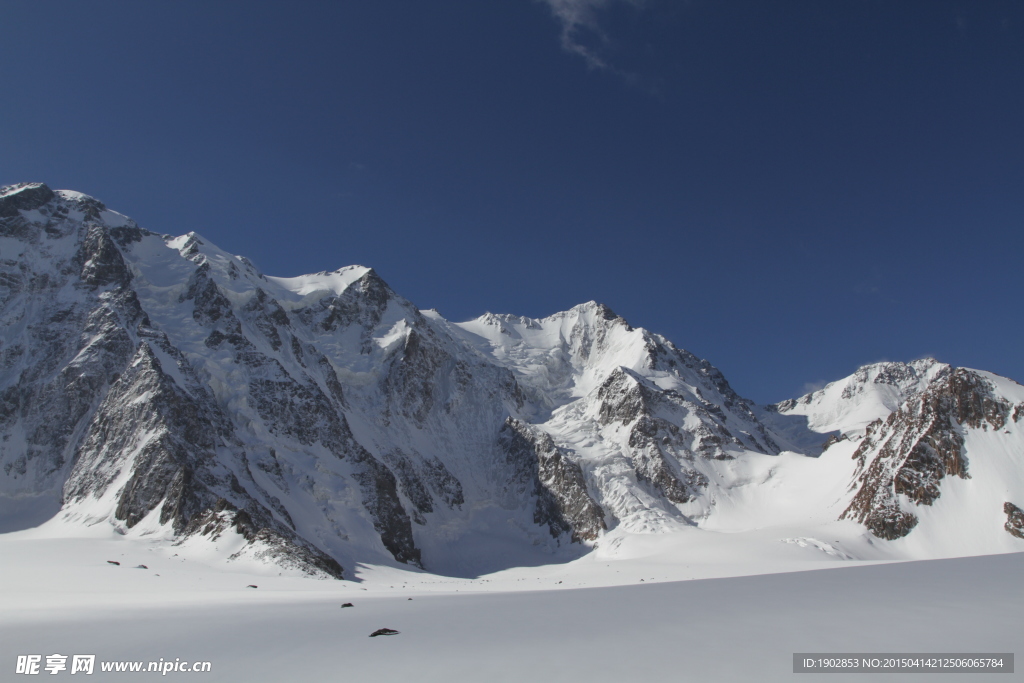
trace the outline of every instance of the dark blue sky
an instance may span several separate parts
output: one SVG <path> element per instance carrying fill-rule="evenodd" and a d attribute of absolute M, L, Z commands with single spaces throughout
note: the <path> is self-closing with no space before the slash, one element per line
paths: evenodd
<path fill-rule="evenodd" d="M 763 403 L 801 394 L 806 385 L 839 378 L 863 363 L 933 355 L 946 362 L 991 370 L 1024 381 L 1024 3 L 1016 1 L 926 1 L 472 0 L 309 2 L 66 2 L 8 0 L 1 5 L 0 184 L 34 180 L 94 195 L 154 231 L 178 234 L 195 229 L 229 251 L 247 255 L 269 274 L 292 275 L 358 263 L 373 266 L 399 293 L 454 320 L 468 319 L 489 310 L 540 317 L 593 298 L 718 365 L 740 393 Z"/>

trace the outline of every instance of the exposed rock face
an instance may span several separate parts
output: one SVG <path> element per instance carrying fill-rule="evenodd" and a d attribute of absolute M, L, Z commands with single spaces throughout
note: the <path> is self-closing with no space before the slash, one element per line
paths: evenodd
<path fill-rule="evenodd" d="M 847 437 L 845 435 L 841 436 L 837 435 L 832 435 L 822 444 L 822 451 L 827 450 L 831 446 L 842 441 L 847 440 Z"/>
<path fill-rule="evenodd" d="M 20 210 L 28 211 L 37 209 L 43 206 L 53 198 L 53 193 L 44 183 L 21 183 L 0 189 L 0 218 L 18 217 Z"/>
<path fill-rule="evenodd" d="M 0 227 L 22 224 L 21 251 L 2 263 L 0 298 L 0 321 L 5 332 L 0 350 L 0 428 L 5 432 L 0 451 L 9 490 L 31 494 L 61 489 L 78 447 L 96 408 L 119 373 L 123 371 L 136 350 L 132 332 L 142 322 L 142 312 L 134 293 L 122 285 L 131 279 L 123 261 L 111 250 L 110 237 L 102 228 L 66 220 L 67 206 L 33 202 L 33 211 L 40 211 L 44 220 L 28 224 L 21 215 L 0 220 Z M 54 197 L 43 185 L 33 190 L 35 198 Z M 4 198 L 22 197 L 25 191 Z"/>
<path fill-rule="evenodd" d="M 549 528 L 553 538 L 569 533 L 572 541 L 595 540 L 606 527 L 603 510 L 588 493 L 586 480 L 579 465 L 571 460 L 567 452 L 557 447 L 549 435 L 510 417 L 500 432 L 499 441 L 516 475 L 516 480 L 523 493 L 532 494 L 536 500 L 534 521 Z"/>
<path fill-rule="evenodd" d="M 159 524 L 170 523 L 178 532 L 203 506 L 217 500 L 205 484 L 207 463 L 215 461 L 215 431 L 208 426 L 217 423 L 217 416 L 204 414 L 205 403 L 188 395 L 167 376 L 150 345 L 144 341 L 125 370 L 112 385 L 90 424 L 65 489 L 65 501 L 72 502 L 91 496 L 102 497 L 116 480 L 120 484 L 114 516 L 130 529 L 160 505 Z"/>
<path fill-rule="evenodd" d="M 743 445 L 708 414 L 704 407 L 687 401 L 673 392 L 660 392 L 650 386 L 640 377 L 624 369 L 618 369 L 600 388 L 598 394 L 600 401 L 600 421 L 605 424 L 618 423 L 628 428 L 628 443 L 636 478 L 673 503 L 687 503 L 694 499 L 707 485 L 708 479 L 697 470 L 683 464 L 694 461 L 695 453 L 706 458 L 730 459 L 721 446 L 729 440 L 736 445 Z M 674 423 L 656 414 L 673 410 L 685 414 L 692 411 L 705 418 L 696 429 L 685 432 Z"/>
<path fill-rule="evenodd" d="M 1004 526 L 1005 530 L 1012 535 L 1018 538 L 1024 539 L 1024 510 L 1009 502 L 1005 502 L 1003 510 L 1007 517 L 1007 521 Z"/>
<path fill-rule="evenodd" d="M 890 540 L 904 536 L 916 526 L 918 519 L 902 500 L 914 505 L 931 505 L 940 495 L 940 482 L 945 476 L 970 477 L 964 450 L 963 428 L 1000 428 L 1006 423 L 1011 405 L 992 393 L 992 388 L 986 380 L 972 371 L 957 368 L 927 390 L 914 397 L 884 420 L 870 424 L 865 437 L 853 456 L 858 462 L 857 494 L 841 516 L 862 522 L 877 536 Z"/>
<path fill-rule="evenodd" d="M 200 514 L 193 516 L 185 530 L 183 536 L 202 535 L 215 542 L 226 532 L 233 531 L 249 541 L 249 545 L 232 557 L 248 554 L 286 569 L 296 569 L 312 575 L 340 579 L 344 578 L 343 569 L 338 562 L 318 549 L 288 533 L 268 526 L 260 527 L 246 511 L 238 509 L 224 499 L 218 499 L 212 507 L 206 509 Z"/>

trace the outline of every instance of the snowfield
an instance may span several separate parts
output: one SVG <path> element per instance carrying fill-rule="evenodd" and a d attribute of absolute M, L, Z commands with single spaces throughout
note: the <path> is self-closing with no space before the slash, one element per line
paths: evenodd
<path fill-rule="evenodd" d="M 186 559 L 157 543 L 113 537 L 52 538 L 46 528 L 0 536 L 0 637 L 3 643 L 2 680 L 12 680 L 18 654 L 95 654 L 98 661 L 211 661 L 212 669 L 200 679 L 236 682 L 342 680 L 451 682 L 494 681 L 791 681 L 793 652 L 1022 652 L 1023 553 L 900 563 L 845 562 L 807 540 L 781 543 L 775 560 L 743 561 L 738 551 L 700 549 L 688 562 L 685 539 L 673 537 L 675 548 L 636 547 L 627 558 L 588 557 L 575 563 L 509 570 L 475 579 L 459 579 L 385 567 L 359 566 L 357 581 L 338 581 L 271 575 L 266 565 L 254 563 L 229 572 L 192 554 Z M 91 680 L 133 680 L 144 675 L 97 672 Z M 368 634 L 385 627 L 399 630 L 399 636 L 370 638 Z M 868 681 L 915 680 L 893 674 L 873 674 Z M 834 676 L 805 674 L 795 680 L 835 680 Z M 979 680 L 966 675 L 952 674 L 942 680 Z M 1020 680 L 1019 673 L 991 680 Z"/>

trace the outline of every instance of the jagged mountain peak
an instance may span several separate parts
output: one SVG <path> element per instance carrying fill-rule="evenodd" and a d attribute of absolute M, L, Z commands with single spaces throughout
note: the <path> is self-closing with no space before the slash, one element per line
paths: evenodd
<path fill-rule="evenodd" d="M 924 358 L 908 362 L 882 362 L 864 365 L 847 377 L 831 383 L 820 389 L 795 399 L 784 401 L 773 406 L 780 414 L 806 416 L 810 429 L 823 433 L 837 431 L 845 433 L 862 433 L 868 424 L 891 413 L 910 397 L 924 390 L 934 382 L 950 374 L 953 368 L 932 358 Z"/>
<path fill-rule="evenodd" d="M 620 317 L 608 305 L 592 300 L 574 306 L 566 311 L 554 314 L 553 317 L 587 316 L 594 320 L 602 320 L 612 322 L 620 322 L 628 326 L 624 318 Z"/>
<path fill-rule="evenodd" d="M 474 320 L 468 321 L 464 324 L 477 323 L 494 327 L 501 329 L 507 334 L 511 333 L 513 327 L 521 326 L 530 329 L 540 329 L 547 324 L 569 320 L 573 322 L 579 321 L 587 325 L 614 323 L 621 324 L 632 331 L 632 328 L 625 319 L 617 315 L 606 305 L 593 301 L 578 304 L 564 311 L 557 312 L 543 318 L 533 318 L 506 313 L 499 313 L 487 312 Z"/>
<path fill-rule="evenodd" d="M 41 182 L 22 182 L 4 186 L 0 186 L 0 198 L 25 192 L 35 191 L 43 188 L 47 191 L 52 192 L 46 184 Z"/>
<path fill-rule="evenodd" d="M 86 194 L 69 190 L 52 190 L 44 183 L 21 183 L 0 188 L 0 218 L 14 219 L 7 227 L 7 232 L 17 236 L 27 230 L 38 235 L 43 234 L 50 239 L 65 237 L 76 230 L 83 229 L 83 224 L 96 225 L 111 229 L 137 229 L 137 225 L 126 216 L 110 210 L 100 201 Z"/>
<path fill-rule="evenodd" d="M 32 210 L 40 207 L 52 199 L 54 195 L 53 191 L 44 183 L 32 182 L 26 182 L 0 187 L 0 216 L 13 216 L 17 210 Z"/>
<path fill-rule="evenodd" d="M 332 271 L 325 271 L 292 277 L 268 277 L 268 279 L 278 284 L 283 288 L 294 293 L 304 296 L 320 292 L 338 297 L 352 284 L 364 278 L 368 281 L 375 280 L 384 283 L 372 268 L 356 265 L 351 265 Z"/>
<path fill-rule="evenodd" d="M 908 362 L 897 362 L 885 361 L 861 366 L 851 377 L 846 386 L 862 385 L 869 383 L 897 386 L 908 386 L 924 381 L 929 382 L 949 371 L 950 366 L 930 357 L 925 357 Z M 852 388 L 846 393 L 851 393 L 856 390 Z"/>
<path fill-rule="evenodd" d="M 108 210 L 106 205 L 98 199 L 87 194 L 72 190 L 56 190 L 55 193 L 59 198 L 70 204 L 80 207 L 90 207 L 100 211 Z"/>
<path fill-rule="evenodd" d="M 53 197 L 53 191 L 46 183 L 40 182 L 22 182 L 4 186 L 0 186 L 0 198 L 5 198 L 20 195 L 24 197 L 47 197 L 43 201 L 43 203 Z"/>
<path fill-rule="evenodd" d="M 735 415 L 746 423 L 742 429 L 762 434 L 763 429 L 752 409 L 753 404 L 735 393 L 720 371 L 707 361 L 677 347 L 664 337 L 642 328 L 635 328 L 605 305 L 592 301 L 540 319 L 489 313 L 474 320 L 450 325 L 450 329 L 484 356 L 512 370 L 532 400 L 538 419 L 563 406 L 586 397 L 623 369 L 663 391 L 671 391 L 690 397 L 697 404 Z M 758 437 L 762 449 L 776 450 L 773 438 Z"/>

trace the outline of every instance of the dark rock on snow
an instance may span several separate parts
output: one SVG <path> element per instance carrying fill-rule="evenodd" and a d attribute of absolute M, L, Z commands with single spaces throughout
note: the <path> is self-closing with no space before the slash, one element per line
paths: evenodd
<path fill-rule="evenodd" d="M 388 628 L 381 628 L 371 633 L 369 637 L 386 636 L 390 636 L 399 634 L 400 632 L 396 630 Z"/>

